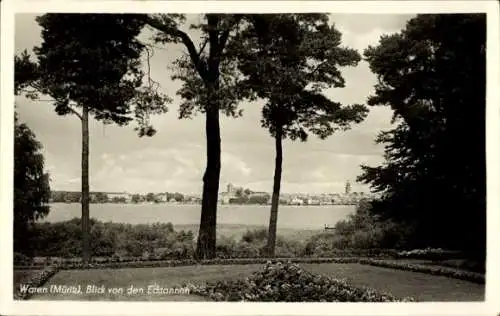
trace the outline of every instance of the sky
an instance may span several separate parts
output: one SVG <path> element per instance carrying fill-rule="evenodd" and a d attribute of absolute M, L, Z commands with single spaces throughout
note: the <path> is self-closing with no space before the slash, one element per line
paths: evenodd
<path fill-rule="evenodd" d="M 134 123 L 126 127 L 105 126 L 94 120 L 90 120 L 90 191 L 141 193 L 154 192 L 179 192 L 198 195 L 202 190 L 202 178 L 206 162 L 205 126 L 203 113 L 191 119 L 178 120 L 178 107 L 181 101 L 175 94 L 181 83 L 170 79 L 171 73 L 169 66 L 176 57 L 183 53 L 182 45 L 169 45 L 156 48 L 151 61 L 151 77 L 160 84 L 162 91 L 174 99 L 167 114 L 153 117 L 152 121 L 158 133 L 152 138 L 139 138 L 134 130 Z M 343 191 L 346 181 L 350 181 L 354 191 L 369 192 L 369 187 L 354 180 L 361 174 L 360 165 L 378 166 L 383 160 L 383 145 L 374 144 L 374 140 L 379 132 L 391 128 L 391 110 L 383 106 L 372 107 L 366 120 L 346 132 L 339 132 L 322 141 L 311 134 L 307 142 L 285 140 L 283 144 L 283 159 L 282 192 L 291 193 L 334 193 Z M 249 103 L 243 101 L 239 104 L 244 116 L 237 119 L 221 116 L 222 166 L 220 180 L 220 191 L 224 191 L 228 183 L 258 191 L 272 192 L 275 153 L 274 142 L 267 131 L 260 124 L 262 101 Z M 81 189 L 81 123 L 75 116 L 60 117 L 55 113 L 51 102 L 36 102 L 20 97 L 16 97 L 17 110 L 21 121 L 27 123 L 43 146 L 46 168 L 50 175 L 52 190 L 72 190 L 77 191 Z M 356 49 L 361 53 L 370 45 L 377 45 L 380 35 L 397 33 L 413 15 L 331 14 L 330 19 L 342 33 L 342 45 Z M 324 93 L 333 100 L 346 104 L 366 103 L 367 98 L 372 92 L 377 79 L 364 60 L 357 67 L 343 68 L 342 73 L 346 81 L 346 87 L 328 90 Z M 16 53 L 31 49 L 41 43 L 40 30 L 33 14 L 18 14 L 16 18 L 15 41 Z M 188 15 L 188 24 L 200 18 L 196 15 Z M 197 34 L 189 34 L 197 41 Z M 147 38 L 146 32 L 142 37 Z"/>

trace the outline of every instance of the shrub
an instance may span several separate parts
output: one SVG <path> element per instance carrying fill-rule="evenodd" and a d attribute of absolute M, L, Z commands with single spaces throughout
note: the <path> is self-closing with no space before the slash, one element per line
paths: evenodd
<path fill-rule="evenodd" d="M 147 252 L 154 258 L 155 248 L 170 248 L 175 250 L 164 257 L 175 258 L 186 256 L 192 256 L 193 250 L 193 232 L 176 232 L 171 223 L 159 223 L 134 225 L 108 222 L 104 223 L 91 218 L 91 244 L 93 256 L 108 257 L 118 253 L 122 256 L 141 256 Z M 79 217 L 68 221 L 55 223 L 38 223 L 33 226 L 32 255 L 45 257 L 52 256 L 72 258 L 81 257 L 81 227 Z"/>
<path fill-rule="evenodd" d="M 187 284 L 191 292 L 208 297 L 216 301 L 257 301 L 290 302 L 382 302 L 413 301 L 409 298 L 399 299 L 389 294 L 378 292 L 372 289 L 355 287 L 344 280 L 339 280 L 320 275 L 314 275 L 304 270 L 297 265 L 289 262 L 285 264 L 280 262 L 274 263 L 268 262 L 263 269 L 254 273 L 244 280 L 211 282 L 206 284 Z"/>
<path fill-rule="evenodd" d="M 242 235 L 241 240 L 243 242 L 249 243 L 260 242 L 265 242 L 267 239 L 268 233 L 267 229 L 256 229 L 254 230 L 248 230 Z"/>
<path fill-rule="evenodd" d="M 14 265 L 21 265 L 19 266 L 31 265 L 33 260 L 29 257 L 21 253 L 15 252 L 14 255 Z"/>
<path fill-rule="evenodd" d="M 306 244 L 304 251 L 304 255 L 327 256 L 333 256 L 338 249 L 400 249 L 406 245 L 408 239 L 412 233 L 411 228 L 388 220 L 382 220 L 377 216 L 370 213 L 371 203 L 363 199 L 357 207 L 355 214 L 350 214 L 346 220 L 339 221 L 335 226 L 333 232 L 327 232 L 319 234 L 310 238 Z"/>

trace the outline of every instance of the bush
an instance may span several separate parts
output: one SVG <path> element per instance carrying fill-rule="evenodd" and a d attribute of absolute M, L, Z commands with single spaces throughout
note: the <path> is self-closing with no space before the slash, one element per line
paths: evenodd
<path fill-rule="evenodd" d="M 208 297 L 216 301 L 262 301 L 285 302 L 384 302 L 413 301 L 409 298 L 399 299 L 389 294 L 378 292 L 372 289 L 355 287 L 343 280 L 339 280 L 320 275 L 314 275 L 304 270 L 297 265 L 289 262 L 285 264 L 280 262 L 274 263 L 268 262 L 262 270 L 254 273 L 244 280 L 230 281 L 221 281 L 198 285 L 194 284 L 187 284 L 191 292 Z"/>
<path fill-rule="evenodd" d="M 255 230 L 248 230 L 242 235 L 241 240 L 243 242 L 249 243 L 262 242 L 266 242 L 267 240 L 268 233 L 267 229 L 257 229 Z"/>
<path fill-rule="evenodd" d="M 312 237 L 306 244 L 304 252 L 305 255 L 323 256 L 334 256 L 339 249 L 402 249 L 407 243 L 408 238 L 411 236 L 412 232 L 411 228 L 393 222 L 388 220 L 382 220 L 378 217 L 370 213 L 371 205 L 370 201 L 362 200 L 357 207 L 355 214 L 350 214 L 346 220 L 339 221 L 335 226 L 333 232 L 326 232 Z"/>
<path fill-rule="evenodd" d="M 31 265 L 33 261 L 31 258 L 21 253 L 15 252 L 14 255 L 14 265 L 18 265 L 23 266 Z"/>
<path fill-rule="evenodd" d="M 267 229 L 258 229 L 256 230 L 248 230 L 244 233 L 239 241 L 234 240 L 234 238 L 223 236 L 217 240 L 217 244 L 216 248 L 217 258 L 256 258 L 265 256 L 265 248 L 267 243 L 268 233 Z M 303 244 L 297 241 L 290 241 L 278 235 L 276 242 L 275 253 L 276 257 L 298 257 L 302 255 L 304 251 L 303 248 L 304 248 Z"/>
<path fill-rule="evenodd" d="M 133 225 L 109 222 L 105 223 L 91 219 L 91 239 L 92 255 L 99 257 L 116 257 L 115 254 L 121 254 L 118 256 L 135 256 L 157 257 L 161 256 L 155 253 L 155 249 L 173 249 L 169 253 L 163 254 L 163 258 L 181 258 L 193 256 L 194 248 L 193 232 L 176 232 L 171 223 L 161 223 Z M 54 256 L 68 258 L 76 258 L 81 256 L 81 230 L 80 219 L 76 218 L 68 221 L 55 223 L 37 223 L 32 229 L 32 255 L 45 257 Z"/>

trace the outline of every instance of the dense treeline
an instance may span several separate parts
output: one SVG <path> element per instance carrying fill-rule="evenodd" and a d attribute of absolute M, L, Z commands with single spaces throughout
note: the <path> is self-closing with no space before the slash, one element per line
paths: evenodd
<path fill-rule="evenodd" d="M 476 258 L 484 260 L 486 245 L 486 161 L 485 157 L 486 61 L 485 51 L 486 39 L 486 14 L 441 14 L 437 15 L 420 15 L 408 22 L 405 29 L 394 35 L 382 36 L 378 46 L 366 49 L 364 53 L 372 71 L 379 77 L 374 93 L 367 102 L 371 105 L 388 105 L 394 110 L 395 129 L 380 132 L 377 142 L 385 144 L 385 163 L 378 167 L 363 166 L 364 174 L 358 179 L 382 194 L 382 198 L 374 202 L 371 209 L 372 219 L 380 218 L 379 225 L 394 223 L 405 233 L 388 243 L 413 248 L 432 246 L 467 251 Z M 351 234 L 357 236 L 362 233 L 358 231 Z"/>
<path fill-rule="evenodd" d="M 14 122 L 14 206 L 13 214 L 14 224 L 14 250 L 23 249 L 29 246 L 29 241 L 25 240 L 30 233 L 31 228 L 37 220 L 46 216 L 50 210 L 49 204 L 50 190 L 49 175 L 44 169 L 45 160 L 42 153 L 43 146 L 37 139 L 35 134 L 25 123 L 19 122 L 17 113 L 15 113 Z"/>

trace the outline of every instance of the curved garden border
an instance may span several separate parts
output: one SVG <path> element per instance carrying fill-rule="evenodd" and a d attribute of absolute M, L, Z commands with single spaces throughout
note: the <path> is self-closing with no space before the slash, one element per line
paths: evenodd
<path fill-rule="evenodd" d="M 224 259 L 202 260 L 198 261 L 193 259 L 175 260 L 135 260 L 98 263 L 91 263 L 86 269 L 123 268 L 141 268 L 164 267 L 171 267 L 197 265 L 235 265 L 258 264 L 264 264 L 270 261 L 275 262 L 308 263 L 312 264 L 327 263 L 337 263 L 341 264 L 354 263 L 408 271 L 424 273 L 434 275 L 454 278 L 481 284 L 485 284 L 485 275 L 480 273 L 473 272 L 444 267 L 393 261 L 362 258 L 345 257 L 343 258 L 255 258 L 231 259 Z M 81 263 L 67 262 L 62 262 L 47 266 L 40 265 L 18 266 L 14 269 L 42 269 L 41 276 L 33 282 L 33 286 L 39 286 L 59 270 L 85 269 L 84 267 Z M 48 268 L 50 272 L 45 272 Z"/>

